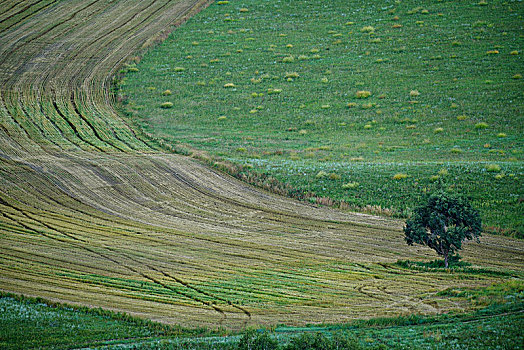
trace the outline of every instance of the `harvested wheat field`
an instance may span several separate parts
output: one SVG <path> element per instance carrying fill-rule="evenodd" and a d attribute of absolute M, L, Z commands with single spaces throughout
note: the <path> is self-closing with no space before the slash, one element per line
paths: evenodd
<path fill-rule="evenodd" d="M 463 272 L 450 273 L 410 270 L 394 264 L 398 259 L 429 260 L 436 257 L 431 249 L 405 246 L 400 220 L 320 208 L 264 192 L 209 167 L 192 158 L 168 152 L 125 117 L 117 113 L 110 81 L 127 59 L 165 35 L 167 31 L 207 5 L 208 1 L 191 1 L 9 0 L 0 2 L 0 290 L 118 311 L 166 323 L 237 329 L 249 325 L 332 323 L 358 318 L 412 314 L 430 314 L 471 309 L 472 305 L 451 300 L 440 292 L 448 288 L 488 286 L 512 276 L 522 280 L 524 263 L 524 243 L 520 240 L 486 234 L 479 243 L 467 243 L 462 253 L 465 260 L 491 273 L 475 274 Z"/>

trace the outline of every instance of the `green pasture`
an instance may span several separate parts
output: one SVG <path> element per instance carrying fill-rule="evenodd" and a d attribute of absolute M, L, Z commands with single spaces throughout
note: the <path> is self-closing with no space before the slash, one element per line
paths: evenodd
<path fill-rule="evenodd" d="M 259 329 L 249 336 L 258 337 L 267 334 L 278 343 L 278 349 L 291 349 L 290 344 L 304 344 L 307 339 L 321 337 L 328 346 L 336 337 L 349 339 L 353 349 L 490 349 L 498 348 L 517 349 L 524 339 L 521 330 L 523 326 L 523 284 L 519 281 L 510 281 L 482 289 L 450 289 L 443 292 L 453 301 L 468 300 L 477 305 L 477 311 L 463 314 L 446 314 L 431 316 L 408 315 L 392 318 L 375 318 L 367 320 L 358 320 L 347 324 L 319 325 L 298 328 L 282 326 L 275 326 L 268 330 Z M 57 348 L 147 349 L 240 349 L 239 342 L 247 333 L 233 334 L 225 332 L 211 332 L 204 329 L 190 330 L 167 326 L 97 309 L 79 308 L 47 302 L 41 299 L 21 298 L 5 294 L 0 300 L 0 344 L 4 349 Z"/>
<path fill-rule="evenodd" d="M 215 3 L 180 27 L 161 45 L 144 55 L 140 63 L 128 65 L 118 87 L 126 109 L 145 131 L 175 145 L 184 144 L 245 166 L 245 171 L 268 174 L 317 203 L 331 202 L 315 199 L 324 197 L 349 204 L 350 208 L 389 215 L 408 216 L 417 199 L 438 183 L 469 196 L 481 211 L 486 230 L 519 236 L 524 232 L 522 219 L 524 192 L 522 181 L 523 172 L 524 44 L 523 24 L 524 4 L 519 1 L 346 1 L 265 1 L 245 0 Z"/>
<path fill-rule="evenodd" d="M 135 319 L 123 314 L 116 314 L 100 309 L 91 309 L 84 307 L 73 308 L 72 306 L 50 303 L 41 299 L 23 298 L 3 293 L 0 298 L 0 349 L 30 349 L 34 348 L 49 349 L 67 349 L 73 347 L 82 347 L 93 346 L 112 339 L 124 339 L 133 338 L 140 339 L 164 334 L 174 330 L 168 327 L 162 330 L 162 326 L 145 320 Z"/>

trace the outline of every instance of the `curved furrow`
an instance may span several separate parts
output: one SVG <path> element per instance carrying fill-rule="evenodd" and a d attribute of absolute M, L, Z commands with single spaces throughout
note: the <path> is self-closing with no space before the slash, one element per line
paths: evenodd
<path fill-rule="evenodd" d="M 27 229 L 37 234 L 40 234 L 49 239 L 56 242 L 65 243 L 71 246 L 79 247 L 80 249 L 99 256 L 103 259 L 118 266 L 122 266 L 127 270 L 148 280 L 176 294 L 188 299 L 204 305 L 211 308 L 221 314 L 225 319 L 226 315 L 224 311 L 209 301 L 207 301 L 183 291 L 174 288 L 149 274 L 143 272 L 138 268 L 129 265 L 124 262 L 120 261 L 105 253 L 102 253 L 95 249 L 87 247 L 86 242 L 67 234 L 31 217 L 26 213 L 22 213 L 23 216 L 38 223 L 36 227 L 30 226 L 13 217 L 10 218 L 17 222 Z M 74 241 L 68 241 L 41 231 L 38 227 L 38 225 L 66 236 L 67 237 L 72 239 Z M 117 253 L 113 249 L 105 248 L 112 253 Z M 128 262 L 130 260 L 134 260 L 127 256 L 124 255 Z M 30 274 L 28 275 L 40 276 L 37 274 Z M 159 272 L 156 268 L 153 271 Z"/>
<path fill-rule="evenodd" d="M 53 5 L 60 0 L 38 0 L 26 4 L 22 3 L 17 4 L 17 6 L 13 8 L 14 12 L 10 13 L 5 17 L 0 20 L 0 34 L 3 30 L 3 28 L 7 28 L 11 25 L 17 24 L 22 22 L 32 16 L 36 13 Z"/>
<path fill-rule="evenodd" d="M 71 21 L 79 16 L 81 12 L 89 8 L 101 0 L 97 0 L 77 9 L 72 7 L 70 13 L 58 11 L 47 14 L 55 17 L 59 21 L 52 24 L 46 28 L 32 28 L 28 27 L 23 29 L 25 33 L 22 37 L 18 37 L 18 41 L 11 42 L 12 45 L 7 45 L 3 47 L 2 57 L 0 60 L 0 64 L 3 64 L 11 58 L 11 59 L 15 58 L 19 50 L 26 47 L 34 41 L 41 39 L 47 34 L 62 26 L 62 30 L 66 32 L 74 29 L 78 24 Z M 96 11 L 95 12 L 85 14 L 90 17 L 96 15 Z M 63 32 L 53 33 L 55 38 Z M 52 36 L 49 40 L 53 40 Z M 102 11 L 103 7 L 99 10 Z"/>
<path fill-rule="evenodd" d="M 70 234 L 63 230 L 38 219 L 34 216 L 2 200 L 3 204 L 20 214 L 18 218 L 14 215 L 3 212 L 3 215 L 20 224 L 25 228 L 37 234 L 40 234 L 52 240 L 71 245 L 76 246 L 91 253 L 95 254 L 110 262 L 114 263 L 118 266 L 122 266 L 126 269 L 143 277 L 163 287 L 187 298 L 198 302 L 210 307 L 221 314 L 225 316 L 225 311 L 209 302 L 185 292 L 174 289 L 166 284 L 144 272 L 125 263 L 131 261 L 143 265 L 129 255 L 117 251 L 109 247 L 101 247 L 106 250 L 117 256 L 122 255 L 126 259 L 123 261 L 118 261 L 113 257 L 105 253 L 102 253 L 95 249 L 88 247 L 85 239 L 79 238 L 75 235 Z M 211 294 L 201 291 L 197 288 L 191 286 L 180 279 L 172 276 L 154 267 L 145 264 L 146 267 L 171 279 L 189 289 L 204 295 L 209 296 L 216 300 L 224 301 L 223 299 L 213 297 Z M 28 220 L 24 223 L 20 218 L 20 216 Z M 41 228 L 46 228 L 49 232 L 44 232 Z M 248 315 L 250 314 L 244 310 L 240 310 Z M 55 232 L 59 237 L 50 234 Z M 59 236 L 63 236 L 67 237 L 65 240 Z"/>
<path fill-rule="evenodd" d="M 102 89 L 97 89 L 95 83 L 103 78 L 99 76 L 100 70 L 93 69 L 89 70 L 84 67 L 84 71 L 78 75 L 86 77 L 81 84 L 84 91 L 94 91 L 90 94 L 85 93 L 80 95 L 83 98 L 90 99 L 90 101 L 84 101 L 84 106 L 92 106 L 92 109 L 88 111 L 91 115 L 116 115 L 112 108 L 106 108 L 111 106 L 111 101 L 107 92 L 109 90 L 108 79 L 104 80 L 104 85 Z M 153 8 L 151 13 L 143 14 L 143 17 L 138 17 L 139 23 L 133 24 L 131 21 L 127 23 L 134 25 L 132 28 L 122 27 L 117 29 L 133 32 L 133 35 L 129 38 L 130 42 L 139 38 L 138 32 L 149 29 L 146 25 L 149 21 L 153 21 L 158 13 L 176 18 L 187 11 L 199 1 L 195 1 L 179 9 L 175 7 L 176 12 L 169 11 L 165 11 L 170 2 L 168 1 L 157 8 Z M 106 44 L 112 51 L 106 58 L 98 63 L 103 66 L 107 66 L 108 71 L 115 73 L 117 68 L 123 63 L 120 53 L 121 50 L 125 50 L 125 44 L 116 39 Z M 136 147 L 142 150 L 150 150 L 149 145 L 142 140 L 136 138 L 136 134 L 128 127 L 123 128 L 110 126 L 113 131 L 116 138 L 126 143 L 132 148 Z M 126 126 L 128 126 L 125 121 L 119 120 Z M 153 31 L 148 35 L 155 35 Z M 103 95 L 97 97 L 100 92 Z M 108 118 L 100 118 L 107 121 Z M 131 146 L 130 141 L 135 145 Z"/>
<path fill-rule="evenodd" d="M 18 1 L 2 0 L 4 1 L 0 1 L 0 20 L 3 20 L 8 13 L 14 8 L 21 5 L 19 4 L 25 2 L 23 1 Z M 25 0 L 27 1 L 29 0 Z"/>
<path fill-rule="evenodd" d="M 80 110 L 80 105 L 86 106 L 90 106 L 87 102 L 82 100 L 90 94 L 84 93 L 76 94 L 72 87 L 77 88 L 79 83 L 76 77 L 82 77 L 82 81 L 88 76 L 88 72 L 95 70 L 95 65 L 73 65 L 73 69 L 81 68 L 81 71 L 73 71 L 72 78 L 70 81 L 61 78 L 59 73 L 57 77 L 62 83 L 67 82 L 65 89 L 65 94 L 71 90 L 70 105 L 73 110 L 82 120 L 88 124 L 96 138 L 105 142 L 120 151 L 125 151 L 133 149 L 133 147 L 124 143 L 115 133 L 114 129 L 105 118 L 99 118 L 99 115 L 92 109 L 84 112 Z M 92 41 L 87 45 L 81 48 L 75 55 L 68 59 L 68 61 L 75 62 L 80 54 L 93 51 L 94 55 L 87 57 L 87 61 L 95 61 L 100 51 L 111 46 L 118 37 L 120 32 L 126 32 L 135 30 L 144 20 L 135 25 L 134 19 L 140 19 L 156 3 L 146 3 L 146 6 L 139 9 L 129 8 L 129 17 L 117 22 L 113 28 L 98 35 L 94 35 Z M 101 122 L 98 126 L 92 125 L 90 120 Z M 166 3 L 153 11 L 155 12 L 166 5 Z M 112 41 L 107 39 L 112 37 L 117 37 Z M 86 113 L 89 114 L 89 118 L 84 117 Z M 69 72 L 66 68 L 62 71 Z M 81 105 L 77 101 L 83 101 Z M 149 13 L 148 17 L 153 15 Z"/>
<path fill-rule="evenodd" d="M 33 142 L 25 129 L 21 127 L 17 120 L 10 115 L 6 107 L 4 97 L 0 89 L 0 119 L 2 126 L 0 129 L 0 138 L 1 136 L 3 158 L 12 156 L 13 157 L 21 157 L 25 155 L 42 151 L 42 146 Z"/>
<path fill-rule="evenodd" d="M 450 287 L 471 287 L 499 282 L 500 278 L 482 275 L 457 281 L 453 275 L 407 271 L 389 265 L 400 258 L 431 259 L 434 253 L 422 247 L 406 251 L 399 220 L 319 208 L 264 192 L 183 156 L 171 154 L 152 146 L 125 116 L 118 115 L 110 89 L 113 77 L 133 54 L 151 44 L 159 36 L 209 4 L 208 0 L 83 1 L 25 0 L 0 3 L 0 289 L 55 300 L 109 308 L 164 322 L 196 326 L 240 328 L 250 324 L 341 322 L 354 318 L 409 312 L 440 312 L 456 307 L 439 299 L 434 292 Z M 521 241 L 489 236 L 480 244 L 467 244 L 463 256 L 474 263 L 502 270 L 513 270 L 518 277 L 524 265 Z M 498 256 L 492 263 L 488 251 Z"/>

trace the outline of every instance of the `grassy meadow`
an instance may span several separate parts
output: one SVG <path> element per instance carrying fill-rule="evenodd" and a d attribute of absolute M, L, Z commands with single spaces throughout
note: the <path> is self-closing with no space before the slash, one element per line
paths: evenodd
<path fill-rule="evenodd" d="M 3 294 L 0 300 L 0 348 L 5 349 L 18 349 L 45 348 L 66 349 L 75 346 L 92 346 L 104 341 L 113 339 L 140 338 L 148 337 L 162 333 L 148 327 L 145 321 L 143 325 L 130 321 L 120 320 L 110 313 L 99 309 L 80 309 L 49 303 L 40 299 L 30 299 L 17 297 L 13 295 Z"/>
<path fill-rule="evenodd" d="M 4 293 L 0 299 L 0 346 L 4 349 L 51 348 L 56 349 L 75 347 L 109 349 L 190 349 L 198 350 L 211 349 L 243 349 L 242 340 L 268 336 L 275 341 L 276 347 L 270 348 L 253 345 L 252 349 L 336 349 L 332 345 L 339 341 L 339 349 L 490 349 L 498 348 L 517 350 L 524 340 L 521 330 L 524 325 L 523 284 L 519 282 L 507 282 L 480 290 L 449 289 L 442 293 L 455 300 L 468 299 L 478 305 L 477 311 L 461 314 L 449 314 L 430 316 L 420 316 L 416 315 L 355 321 L 345 324 L 319 325 L 298 328 L 281 325 L 269 329 L 236 333 L 198 329 L 191 330 L 164 325 L 98 309 L 81 308 L 51 303 L 41 299 L 22 298 Z"/>
<path fill-rule="evenodd" d="M 524 4 L 519 1 L 328 1 L 243 1 L 218 1 L 178 29 L 161 45 L 144 55 L 140 63 L 127 66 L 125 78 L 119 82 L 120 96 L 126 104 L 126 110 L 146 132 L 175 145 L 187 145 L 243 166 L 238 175 L 246 179 L 260 173 L 285 185 L 290 193 L 320 204 L 333 204 L 374 213 L 406 217 L 420 197 L 440 184 L 469 197 L 481 212 L 486 230 L 521 237 L 524 232 L 522 214 L 524 210 L 523 164 L 524 50 L 523 18 Z"/>

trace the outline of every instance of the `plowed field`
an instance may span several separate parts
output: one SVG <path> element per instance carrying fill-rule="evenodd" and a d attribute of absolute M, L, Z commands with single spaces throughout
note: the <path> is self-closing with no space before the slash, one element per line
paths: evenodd
<path fill-rule="evenodd" d="M 84 1 L 28 0 L 0 2 L 0 290 L 120 311 L 169 323 L 197 326 L 238 328 L 250 324 L 341 322 L 353 318 L 414 313 L 434 313 L 468 308 L 472 305 L 453 302 L 436 293 L 450 287 L 481 287 L 503 280 L 500 274 L 414 272 L 392 264 L 399 259 L 433 259 L 432 250 L 407 247 L 402 240 L 401 221 L 310 206 L 258 190 L 184 156 L 166 153 L 115 110 L 110 81 L 124 62 L 133 54 L 206 5 L 206 1 Z M 503 270 L 522 279 L 524 242 L 496 236 L 485 236 L 480 244 L 468 243 L 462 254 L 467 261 L 494 271 Z"/>

